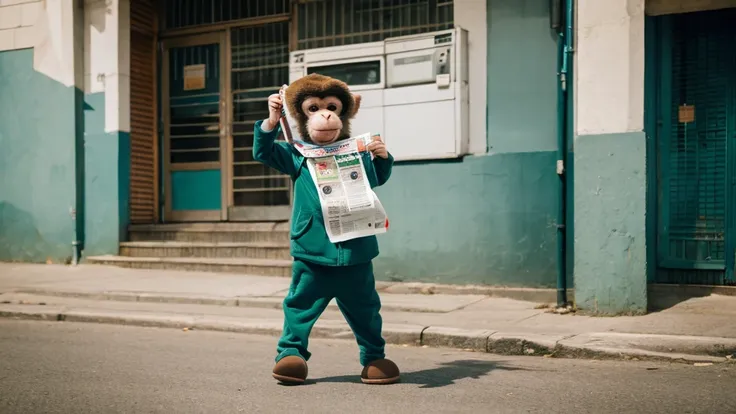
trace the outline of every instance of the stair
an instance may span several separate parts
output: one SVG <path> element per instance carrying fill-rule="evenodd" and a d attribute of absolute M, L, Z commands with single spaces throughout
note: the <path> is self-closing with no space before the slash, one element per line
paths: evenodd
<path fill-rule="evenodd" d="M 179 223 L 177 224 L 145 225 L 133 225 L 129 227 L 129 241 L 120 244 L 120 255 L 93 256 L 86 259 L 90 263 L 130 268 L 223 272 L 270 276 L 290 277 L 292 260 L 289 251 L 289 223 Z"/>
<path fill-rule="evenodd" d="M 209 242 L 213 243 L 224 242 L 279 242 L 289 245 L 289 223 L 192 223 L 190 224 L 133 225 L 129 227 L 129 241 L 171 241 L 194 242 Z"/>
<path fill-rule="evenodd" d="M 120 255 L 130 257 L 142 257 L 189 258 L 193 257 L 214 258 L 244 258 L 286 260 L 291 260 L 288 244 L 272 242 L 223 242 L 219 243 L 199 242 L 155 241 L 140 241 L 136 242 L 125 242 L 120 244 Z"/>

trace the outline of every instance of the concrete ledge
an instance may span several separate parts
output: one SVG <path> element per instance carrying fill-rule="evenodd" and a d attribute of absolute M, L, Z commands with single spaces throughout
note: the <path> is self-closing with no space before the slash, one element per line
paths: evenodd
<path fill-rule="evenodd" d="M 135 257 L 106 255 L 104 256 L 89 256 L 84 259 L 86 263 L 115 266 L 124 268 L 139 269 L 174 270 L 196 272 L 213 272 L 234 273 L 263 276 L 280 277 L 290 277 L 292 262 L 288 260 L 268 259 L 251 259 L 207 257 Z"/>
<path fill-rule="evenodd" d="M 538 356 L 552 353 L 559 341 L 567 337 L 563 335 L 544 335 L 524 333 L 497 332 L 489 337 L 487 347 L 487 352 L 505 355 L 536 355 Z"/>
<path fill-rule="evenodd" d="M 506 298 L 510 299 L 540 303 L 556 303 L 556 290 L 552 289 L 512 288 L 507 288 L 486 286 L 446 285 L 415 283 L 404 283 L 376 282 L 376 289 L 381 293 L 400 295 L 467 296 L 479 298 L 486 297 Z M 568 292 L 568 297 L 571 302 L 574 298 L 574 290 L 570 289 Z"/>
<path fill-rule="evenodd" d="M 486 352 L 487 350 L 488 338 L 495 332 L 486 330 L 468 330 L 445 327 L 429 327 L 422 332 L 421 344 L 432 347 L 443 347 L 456 348 L 475 351 Z"/>
<path fill-rule="evenodd" d="M 432 295 L 436 294 L 455 295 L 480 295 L 490 297 L 506 298 L 511 299 L 541 303 L 556 303 L 556 289 L 534 288 L 517 288 L 476 285 L 456 285 L 410 282 L 408 283 L 401 283 L 381 282 L 376 284 L 377 289 L 381 292 L 396 294 L 415 294 Z M 568 300 L 574 301 L 574 289 L 568 289 Z"/>
<path fill-rule="evenodd" d="M 65 308 L 39 305 L 0 305 L 0 317 L 7 318 L 30 320 L 49 321 L 59 321 L 63 313 Z"/>
<path fill-rule="evenodd" d="M 281 292 L 268 296 L 237 296 L 233 297 L 161 293 L 117 292 L 99 292 L 28 288 L 17 290 L 13 293 L 18 294 L 98 300 L 129 302 L 209 305 L 224 306 L 234 306 L 248 308 L 258 308 L 281 309 L 285 292 Z M 486 297 L 465 295 L 461 297 L 453 295 L 436 295 L 433 306 L 427 305 L 423 298 L 412 295 L 391 294 L 382 298 L 382 309 L 387 311 L 433 313 L 447 313 L 466 306 L 484 299 Z M 338 309 L 334 298 L 329 305 L 329 309 Z"/>
<path fill-rule="evenodd" d="M 447 347 L 509 355 L 602 359 L 629 359 L 664 360 L 690 362 L 726 362 L 727 357 L 736 353 L 736 339 L 726 338 L 631 334 L 605 332 L 570 336 L 496 332 L 485 330 L 466 330 L 447 327 L 428 327 L 417 325 L 385 324 L 383 332 L 386 343 L 396 345 L 417 345 L 435 347 Z M 151 327 L 220 331 L 277 336 L 281 334 L 283 321 L 279 319 L 261 319 L 203 316 L 143 312 L 115 311 L 103 309 L 70 309 L 39 305 L 12 305 L 2 304 L 0 308 L 0 317 L 31 320 L 99 323 Z M 354 340 L 354 336 L 346 322 L 335 320 L 320 320 L 313 329 L 312 337 L 346 339 Z"/>
<path fill-rule="evenodd" d="M 712 295 L 729 296 L 736 296 L 736 286 L 718 286 L 696 285 L 664 284 L 648 284 L 648 305 L 650 311 L 665 310 L 689 299 L 707 297 Z"/>
<path fill-rule="evenodd" d="M 602 332 L 598 333 L 583 334 L 560 341 L 559 345 L 570 348 L 583 348 L 593 350 L 604 349 L 608 352 L 626 352 L 633 349 L 660 354 L 681 353 L 681 354 L 723 357 L 736 354 L 736 339 L 728 338 L 704 337 L 673 335 L 638 334 Z"/>
<path fill-rule="evenodd" d="M 269 308 L 281 308 L 282 296 L 256 297 L 225 297 L 201 295 L 182 295 L 163 293 L 65 291 L 61 290 L 25 288 L 16 290 L 16 293 L 20 293 L 60 297 L 70 297 L 97 300 L 161 303 L 191 304 Z M 478 299 L 482 297 L 499 297 L 545 303 L 553 303 L 557 300 L 555 290 L 537 289 L 511 289 L 476 286 L 459 286 L 411 283 L 376 282 L 376 286 L 380 292 L 398 295 L 440 295 L 453 296 L 457 295 L 468 296 L 475 295 Z M 649 298 L 650 310 L 666 309 L 691 298 L 705 297 L 713 295 L 736 296 L 736 286 L 664 285 L 649 285 Z M 426 312 L 447 312 L 453 310 L 452 305 L 442 309 L 419 309 L 415 307 L 385 303 L 382 308 L 393 311 Z"/>
<path fill-rule="evenodd" d="M 422 333 L 428 328 L 425 326 L 413 325 L 384 324 L 383 331 L 384 340 L 389 344 L 400 345 L 413 345 L 417 346 L 422 345 Z"/>
<path fill-rule="evenodd" d="M 202 317 L 193 322 L 192 329 L 216 331 L 259 334 L 270 335 L 280 335 L 281 331 L 283 327 L 283 323 L 275 320 L 247 319 L 248 320 L 239 319 Z"/>
<path fill-rule="evenodd" d="M 141 313 L 123 312 L 92 309 L 85 309 L 83 310 L 68 310 L 61 314 L 59 320 L 70 322 L 87 322 L 151 327 L 172 328 L 178 328 L 180 329 L 190 327 L 194 324 L 194 317 L 183 315 L 168 315 L 148 313 Z"/>

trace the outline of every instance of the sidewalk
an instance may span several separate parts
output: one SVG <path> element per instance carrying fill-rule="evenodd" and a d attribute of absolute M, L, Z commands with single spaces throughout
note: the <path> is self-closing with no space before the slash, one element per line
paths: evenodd
<path fill-rule="evenodd" d="M 736 352 L 736 297 L 712 296 L 688 300 L 662 311 L 638 317 L 596 318 L 572 314 L 562 315 L 551 313 L 537 303 L 469 294 L 465 295 L 394 293 L 416 291 L 408 284 L 378 283 L 383 305 L 384 335 L 390 344 L 450 347 L 492 353 L 557 356 L 649 358 L 692 361 L 722 362 Z M 251 276 L 216 273 L 143 270 L 81 264 L 77 267 L 0 263 L 0 316 L 21 318 L 125 324 L 207 330 L 217 330 L 278 335 L 282 326 L 281 302 L 288 288 L 288 278 Z M 333 302 L 314 328 L 313 336 L 352 339 L 352 333 Z"/>

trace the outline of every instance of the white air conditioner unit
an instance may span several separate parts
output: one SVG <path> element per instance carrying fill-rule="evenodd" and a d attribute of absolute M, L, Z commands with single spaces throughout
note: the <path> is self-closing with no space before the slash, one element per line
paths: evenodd
<path fill-rule="evenodd" d="M 352 123 L 352 134 L 357 135 L 365 132 L 380 133 L 396 161 L 456 158 L 468 153 L 469 130 L 468 109 L 469 102 L 467 32 L 459 27 L 451 30 L 391 38 L 384 41 L 292 52 L 290 58 L 290 82 L 311 73 L 318 73 L 345 81 L 353 91 L 362 95 L 361 107 L 356 118 Z"/>

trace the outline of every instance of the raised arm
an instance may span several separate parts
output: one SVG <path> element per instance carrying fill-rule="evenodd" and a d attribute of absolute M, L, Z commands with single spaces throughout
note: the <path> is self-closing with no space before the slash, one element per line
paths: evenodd
<path fill-rule="evenodd" d="M 293 178 L 296 174 L 296 161 L 293 155 L 292 149 L 284 142 L 274 142 L 280 131 L 280 125 L 279 121 L 281 114 L 282 105 L 280 96 L 276 93 L 268 97 L 269 116 L 266 120 L 257 121 L 254 127 L 254 133 L 253 154 L 254 160 L 261 162 Z"/>
<path fill-rule="evenodd" d="M 292 177 L 296 174 L 296 168 L 292 150 L 288 146 L 286 142 L 274 142 L 280 131 L 280 127 L 277 123 L 275 127 L 269 129 L 264 127 L 265 120 L 261 120 L 256 122 L 254 130 L 253 159 L 262 163 Z"/>

